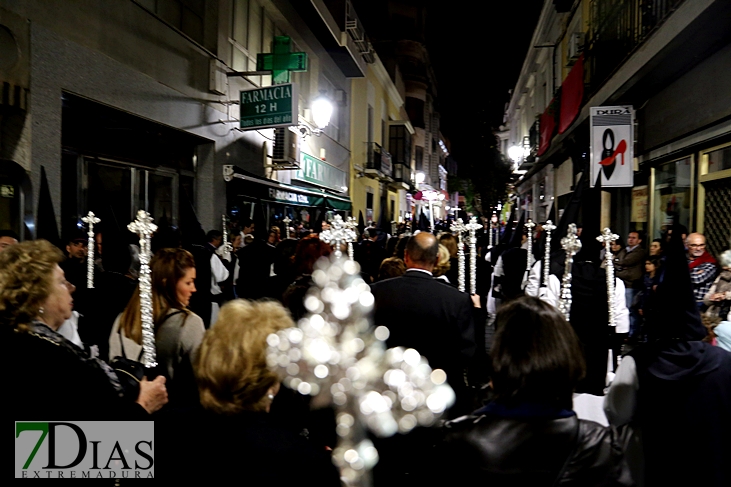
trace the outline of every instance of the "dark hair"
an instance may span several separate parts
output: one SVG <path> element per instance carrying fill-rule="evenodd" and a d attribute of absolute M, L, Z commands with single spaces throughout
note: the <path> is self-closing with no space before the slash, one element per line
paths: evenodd
<path fill-rule="evenodd" d="M 17 241 L 21 240 L 20 239 L 17 233 L 12 230 L 8 229 L 2 229 L 4 230 L 0 230 L 0 238 L 5 237 L 9 237 L 14 239 Z"/>
<path fill-rule="evenodd" d="M 436 261 L 438 253 L 439 243 L 435 236 L 425 232 L 424 235 L 430 235 L 432 238 L 418 238 L 421 233 L 408 240 L 405 251 L 413 262 L 424 264 L 434 264 Z M 422 240 L 428 240 L 423 242 L 424 246 L 419 241 Z"/>
<path fill-rule="evenodd" d="M 223 233 L 221 231 L 217 230 L 211 230 L 206 234 L 207 242 L 211 242 L 215 239 L 221 238 L 223 237 Z"/>
<path fill-rule="evenodd" d="M 409 236 L 400 236 L 395 248 L 394 252 L 394 256 L 402 260 L 404 259 L 404 253 L 409 240 L 413 237 Z"/>
<path fill-rule="evenodd" d="M 403 261 L 396 257 L 390 257 L 383 260 L 380 266 L 377 281 L 379 281 L 403 275 L 406 271 L 406 267 Z"/>
<path fill-rule="evenodd" d="M 254 222 L 251 218 L 247 217 L 246 217 L 241 220 L 241 227 L 242 229 L 248 227 L 255 223 Z"/>
<path fill-rule="evenodd" d="M 650 262 L 652 264 L 656 267 L 656 269 L 660 267 L 662 263 L 662 258 L 658 256 L 650 256 L 646 258 L 646 262 Z"/>
<path fill-rule="evenodd" d="M 521 403 L 539 404 L 566 409 L 572 409 L 572 395 L 576 385 L 585 375 L 585 363 L 579 341 L 574 331 L 557 309 L 534 297 L 523 296 L 502 306 L 496 317 L 497 329 L 491 350 L 493 371 L 491 379 L 496 400 L 511 406 Z"/>

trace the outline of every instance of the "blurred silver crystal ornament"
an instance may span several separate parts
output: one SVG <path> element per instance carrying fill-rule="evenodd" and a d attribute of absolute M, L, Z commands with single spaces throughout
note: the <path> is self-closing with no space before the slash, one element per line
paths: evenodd
<path fill-rule="evenodd" d="M 330 229 L 322 231 L 320 234 L 320 240 L 333 246 L 335 256 L 338 257 L 342 256 L 341 244 L 350 241 L 355 241 L 356 235 L 354 231 L 348 227 L 340 215 L 336 214 L 332 220 L 330 220 Z"/>
<path fill-rule="evenodd" d="M 87 232 L 88 239 L 87 244 L 87 288 L 90 289 L 94 288 L 94 266 L 95 242 L 94 238 L 95 234 L 93 229 L 95 224 L 98 224 L 101 220 L 90 210 L 86 216 L 81 218 L 82 222 L 86 223 L 88 227 Z"/>
<path fill-rule="evenodd" d="M 379 437 L 408 432 L 417 426 L 430 426 L 454 402 L 455 394 L 446 381 L 446 374 L 440 369 L 432 370 L 426 359 L 415 350 L 398 347 L 386 350 L 385 342 L 390 331 L 384 326 L 373 327 L 368 319 L 375 301 L 368 284 L 360 278 L 360 268 L 356 262 L 333 256 L 317 261 L 312 277 L 314 283 L 303 300 L 308 313 L 296 326 L 268 336 L 267 365 L 278 373 L 284 385 L 305 395 L 314 396 L 313 403 L 332 403 L 336 411 L 336 429 L 338 444 L 333 452 L 333 460 L 349 485 L 368 485 L 368 470 L 378 461 L 378 453 L 366 436 L 366 428 Z"/>
<path fill-rule="evenodd" d="M 460 217 L 450 226 L 450 230 L 457 236 L 458 240 L 458 291 L 465 292 L 465 260 L 463 236 L 464 232 L 468 230 Z"/>
<path fill-rule="evenodd" d="M 550 263 L 551 243 L 551 239 L 552 231 L 557 228 L 551 220 L 547 220 L 543 228 L 546 233 L 546 239 L 544 253 L 544 259 L 542 268 L 543 276 L 543 285 L 548 287 L 548 283 L 550 272 Z"/>
<path fill-rule="evenodd" d="M 568 227 L 568 231 L 567 236 L 561 239 L 561 244 L 566 254 L 565 266 L 558 305 L 559 309 L 568 322 L 570 319 L 570 313 L 572 302 L 571 286 L 573 258 L 576 253 L 582 248 L 582 244 L 577 235 L 577 229 L 575 224 L 571 223 Z"/>
<path fill-rule="evenodd" d="M 524 225 L 527 230 L 527 258 L 526 271 L 530 271 L 531 267 L 533 263 L 533 254 L 532 250 L 533 242 L 533 228 L 537 225 L 529 218 Z"/>
<path fill-rule="evenodd" d="M 616 312 L 614 298 L 615 290 L 614 267 L 613 258 L 611 250 L 611 242 L 615 241 L 620 237 L 616 234 L 613 234 L 610 228 L 605 228 L 600 236 L 596 239 L 605 246 L 606 279 L 607 285 L 608 313 L 608 322 L 609 326 L 616 326 Z"/>
<path fill-rule="evenodd" d="M 354 250 L 353 245 L 357 240 L 357 222 L 355 217 L 349 216 L 345 222 L 345 225 L 348 231 L 346 233 L 346 238 L 348 251 L 348 255 L 350 260 L 354 260 Z"/>
<path fill-rule="evenodd" d="M 465 226 L 469 233 L 470 263 L 470 294 L 476 294 L 476 240 L 476 231 L 482 228 L 481 224 L 477 222 L 477 217 L 472 216 L 470 222 Z"/>
<path fill-rule="evenodd" d="M 152 234 L 158 229 L 148 212 L 139 210 L 135 221 L 128 224 L 128 230 L 138 235 L 140 239 L 140 262 L 139 283 L 142 336 L 142 347 L 143 351 L 142 362 L 147 368 L 156 367 L 156 354 L 153 315 L 151 280 L 150 278 L 151 242 Z"/>

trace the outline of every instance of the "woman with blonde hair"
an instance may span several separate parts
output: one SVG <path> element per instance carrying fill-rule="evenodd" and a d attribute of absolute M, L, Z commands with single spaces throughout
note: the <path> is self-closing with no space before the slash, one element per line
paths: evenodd
<path fill-rule="evenodd" d="M 227 478 L 238 473 L 245 473 L 247 485 L 298 485 L 304 478 L 314 485 L 340 486 L 339 477 L 327 451 L 317 449 L 304 437 L 281 427 L 268 413 L 280 386 L 278 375 L 268 368 L 266 358 L 268 335 L 295 325 L 288 312 L 279 302 L 269 301 L 254 302 L 238 299 L 227 303 L 221 308 L 217 324 L 207 331 L 196 359 L 195 370 L 203 412 L 201 420 L 191 423 L 189 428 L 179 431 L 181 441 L 176 443 L 184 462 L 189 457 L 191 465 L 216 465 L 216 469 L 205 469 L 206 480 L 210 481 L 211 475 Z"/>
<path fill-rule="evenodd" d="M 439 240 L 440 244 L 445 246 L 447 251 L 449 252 L 449 266 L 445 274 L 448 281 L 452 286 L 457 287 L 458 281 L 458 239 L 452 233 L 445 233 L 439 236 Z"/>
<path fill-rule="evenodd" d="M 64 273 L 58 264 L 64 259 L 58 248 L 43 239 L 16 244 L 0 253 L 0 327 L 4 332 L 12 366 L 8 392 L 14 419 L 47 420 L 52 417 L 68 420 L 100 420 L 149 419 L 147 413 L 155 412 L 167 402 L 164 376 L 150 382 L 142 380 L 137 397 L 127 397 L 115 372 L 104 362 L 92 356 L 60 335 L 57 330 L 71 315 L 73 307 L 72 294 L 75 287 L 66 280 Z"/>
<path fill-rule="evenodd" d="M 438 250 L 438 261 L 432 272 L 433 275 L 436 279 L 441 280 L 448 284 L 453 284 L 447 276 L 447 274 L 450 270 L 451 266 L 450 259 L 450 255 L 449 251 L 446 246 L 440 243 Z"/>
<path fill-rule="evenodd" d="M 171 403 L 175 407 L 196 405 L 198 401 L 192 366 L 193 361 L 205 331 L 202 319 L 187 309 L 192 294 L 196 291 L 195 284 L 196 273 L 194 257 L 186 250 L 178 248 L 166 248 L 158 250 L 151 262 L 151 279 L 154 328 L 157 360 L 162 372 L 168 380 Z M 133 294 L 126 308 L 115 321 L 109 339 L 109 358 L 123 356 L 138 361 L 142 353 L 142 329 L 139 290 Z"/>

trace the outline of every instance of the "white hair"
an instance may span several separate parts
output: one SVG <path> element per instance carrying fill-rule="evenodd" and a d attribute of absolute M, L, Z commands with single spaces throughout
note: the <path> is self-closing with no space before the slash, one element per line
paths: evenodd
<path fill-rule="evenodd" d="M 731 267 L 731 250 L 726 250 L 720 255 L 719 260 L 721 267 Z"/>

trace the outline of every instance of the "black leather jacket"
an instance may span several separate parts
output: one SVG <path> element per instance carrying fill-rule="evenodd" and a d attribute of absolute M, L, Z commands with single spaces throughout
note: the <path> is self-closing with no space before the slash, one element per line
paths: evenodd
<path fill-rule="evenodd" d="M 445 476 L 452 484 L 461 485 L 474 481 L 490 487 L 507 486 L 621 486 L 634 485 L 629 475 L 616 431 L 591 421 L 581 420 L 574 416 L 553 419 L 533 418 L 512 419 L 489 414 L 466 416 L 445 424 L 445 438 L 439 449 L 438 456 L 445 467 Z"/>

